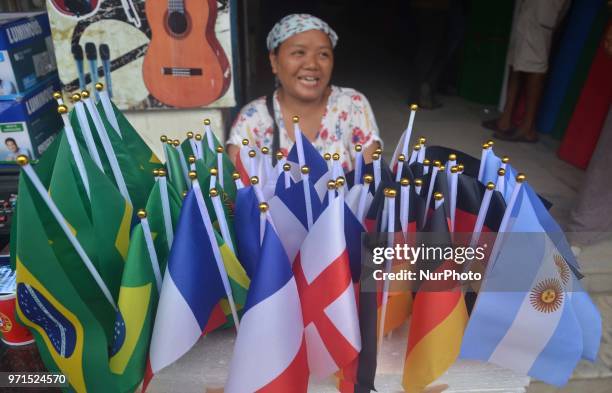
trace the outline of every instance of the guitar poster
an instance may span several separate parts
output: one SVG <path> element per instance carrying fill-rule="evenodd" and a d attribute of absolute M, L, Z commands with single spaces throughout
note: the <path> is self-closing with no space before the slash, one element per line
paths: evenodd
<path fill-rule="evenodd" d="M 213 108 L 232 107 L 236 104 L 233 90 L 230 15 L 229 0 L 47 0 L 47 4 L 59 75 L 65 91 L 71 93 L 85 88 L 92 91 L 96 82 L 104 83 L 116 105 L 123 110 L 208 107 Z"/>

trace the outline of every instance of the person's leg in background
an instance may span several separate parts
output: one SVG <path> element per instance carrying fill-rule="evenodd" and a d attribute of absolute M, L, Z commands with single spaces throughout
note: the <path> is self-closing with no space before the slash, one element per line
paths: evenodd
<path fill-rule="evenodd" d="M 496 129 L 502 132 L 510 132 L 512 127 L 512 118 L 521 87 L 521 83 L 524 75 L 518 71 L 514 71 L 511 66 L 508 81 L 506 99 L 503 112 L 502 113 L 496 124 Z"/>

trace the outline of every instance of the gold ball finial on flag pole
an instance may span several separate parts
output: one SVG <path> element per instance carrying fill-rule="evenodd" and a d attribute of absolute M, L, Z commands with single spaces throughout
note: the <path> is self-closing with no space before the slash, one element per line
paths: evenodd
<path fill-rule="evenodd" d="M 310 171 L 308 166 L 304 165 L 306 166 L 302 166 L 300 171 L 301 171 L 302 174 L 307 175 L 308 175 Z"/>
<path fill-rule="evenodd" d="M 145 209 L 140 209 L 137 211 L 137 215 L 140 220 L 145 219 L 147 217 L 147 213 Z"/>
<path fill-rule="evenodd" d="M 267 155 L 269 152 L 269 148 L 265 146 L 261 148 L 261 150 L 262 154 Z"/>
<path fill-rule="evenodd" d="M 423 164 L 424 166 L 428 166 L 432 164 L 431 163 L 429 159 L 424 159 Z"/>
<path fill-rule="evenodd" d="M 385 187 L 384 192 L 385 197 L 391 198 L 395 198 L 397 194 L 396 190 L 392 188 L 386 188 Z"/>
<path fill-rule="evenodd" d="M 375 150 L 374 152 L 380 155 L 381 155 L 383 151 L 382 148 L 378 147 L 380 148 L 375 149 Z"/>
<path fill-rule="evenodd" d="M 214 197 L 213 198 L 218 196 L 218 192 L 216 188 L 211 188 L 209 191 L 209 192 L 210 197 Z"/>
<path fill-rule="evenodd" d="M 434 193 L 434 199 L 437 201 L 439 201 L 443 199 L 443 194 L 441 192 L 438 192 Z"/>
<path fill-rule="evenodd" d="M 420 187 L 423 185 L 423 180 L 418 178 L 414 180 L 414 182 L 415 186 Z"/>
<path fill-rule="evenodd" d="M 159 175 L 159 168 L 158 170 L 157 168 L 152 171 L 153 172 L 153 176 L 156 177 L 160 176 Z"/>
<path fill-rule="evenodd" d="M 426 138 L 424 137 L 420 137 L 419 140 L 419 144 L 424 145 L 426 142 Z"/>
<path fill-rule="evenodd" d="M 451 173 L 453 173 L 454 174 L 459 172 L 458 166 L 452 166 L 450 169 Z"/>
<path fill-rule="evenodd" d="M 505 164 L 509 163 L 510 159 L 508 156 L 503 156 L 502 159 L 502 163 L 506 163 Z"/>
<path fill-rule="evenodd" d="M 196 142 L 197 141 L 201 141 L 202 139 L 202 135 L 198 133 L 198 134 L 195 135 Z"/>
<path fill-rule="evenodd" d="M 97 91 L 102 91 L 104 88 L 104 84 L 100 82 L 99 82 L 95 84 L 95 87 Z"/>
<path fill-rule="evenodd" d="M 158 171 L 158 176 L 160 177 L 164 177 L 166 176 L 166 172 L 164 168 L 159 168 Z"/>
<path fill-rule="evenodd" d="M 445 165 L 441 165 L 439 168 L 440 171 L 444 171 L 445 169 Z"/>
<path fill-rule="evenodd" d="M 493 147 L 494 145 L 494 141 L 492 140 L 487 140 L 486 143 L 489 147 Z"/>
<path fill-rule="evenodd" d="M 195 171 L 189 171 L 188 176 L 191 180 L 193 180 L 197 179 L 197 172 Z"/>
<path fill-rule="evenodd" d="M 21 166 L 24 166 L 28 164 L 29 162 L 29 158 L 25 155 L 18 155 L 16 159 L 17 164 Z"/>
<path fill-rule="evenodd" d="M 248 156 L 251 158 L 254 158 L 256 156 L 256 152 L 255 150 L 251 150 L 248 152 Z"/>
<path fill-rule="evenodd" d="M 186 197 L 188 192 L 185 190 L 182 192 L 182 195 L 183 199 Z"/>
<path fill-rule="evenodd" d="M 59 105 L 57 110 L 59 114 L 63 115 L 64 114 L 68 113 L 68 107 L 65 105 Z"/>
<path fill-rule="evenodd" d="M 210 125 L 211 123 L 210 119 L 208 118 L 207 118 L 203 120 L 203 124 L 206 125 Z"/>
<path fill-rule="evenodd" d="M 190 155 L 188 158 L 189 165 L 190 164 L 194 164 L 196 161 L 196 159 L 194 155 Z"/>
<path fill-rule="evenodd" d="M 434 160 L 433 165 L 436 167 L 440 168 L 442 166 L 441 161 L 437 160 Z"/>
<path fill-rule="evenodd" d="M 245 138 L 242 141 L 242 145 L 244 146 L 248 146 L 249 144 L 249 140 Z"/>
<path fill-rule="evenodd" d="M 501 168 L 497 171 L 497 175 L 500 176 L 504 176 L 506 172 L 505 169 Z"/>
<path fill-rule="evenodd" d="M 374 180 L 372 175 L 371 174 L 367 174 L 363 176 L 363 180 L 365 184 L 371 184 Z"/>
<path fill-rule="evenodd" d="M 400 185 L 405 187 L 410 185 L 410 182 L 408 178 L 402 178 L 400 181 Z"/>
<path fill-rule="evenodd" d="M 415 144 L 414 146 L 414 150 L 417 151 L 419 151 L 421 148 L 421 144 Z"/>
<path fill-rule="evenodd" d="M 176 138 L 173 142 L 173 146 L 177 147 L 180 146 L 180 141 L 177 139 Z"/>
<path fill-rule="evenodd" d="M 294 124 L 299 122 L 299 116 L 293 116 L 292 119 L 292 121 Z"/>
<path fill-rule="evenodd" d="M 339 153 L 335 153 L 332 155 L 332 159 L 335 161 L 339 161 L 340 159 L 340 155 Z"/>
<path fill-rule="evenodd" d="M 291 165 L 289 163 L 285 163 L 283 166 L 283 170 L 287 172 L 291 170 Z"/>
<path fill-rule="evenodd" d="M 252 185 L 257 185 L 259 182 L 259 180 L 257 176 L 252 176 L 250 179 L 251 186 Z"/>
<path fill-rule="evenodd" d="M 209 173 L 213 176 L 217 176 L 218 172 L 217 168 L 210 168 Z"/>
<path fill-rule="evenodd" d="M 516 182 L 519 183 L 524 183 L 522 182 L 526 181 L 526 175 L 523 173 L 519 173 L 516 177 Z"/>
<path fill-rule="evenodd" d="M 361 152 L 362 150 L 362 145 L 360 144 L 356 144 L 355 147 L 355 151 L 357 152 Z"/>
<path fill-rule="evenodd" d="M 398 161 L 403 162 L 405 161 L 405 156 L 404 154 L 400 154 L 398 157 Z"/>
<path fill-rule="evenodd" d="M 418 106 L 417 104 L 411 104 L 410 106 L 410 110 L 413 111 L 417 111 L 419 107 Z"/>
<path fill-rule="evenodd" d="M 457 165 L 459 172 L 463 172 L 464 170 L 464 166 L 463 164 L 459 164 Z"/>
<path fill-rule="evenodd" d="M 275 156 L 277 160 L 278 161 L 282 160 L 284 158 L 284 154 L 280 150 L 276 152 Z"/>
<path fill-rule="evenodd" d="M 332 156 L 330 153 L 325 153 L 323 156 L 323 158 L 327 161 L 331 160 Z"/>
<path fill-rule="evenodd" d="M 333 180 L 329 180 L 327 183 L 327 189 L 330 190 L 335 190 L 336 188 L 336 182 Z"/>
<path fill-rule="evenodd" d="M 262 202 L 258 204 L 260 205 L 258 206 L 261 213 L 265 213 L 269 210 L 269 206 L 266 202 Z"/>
<path fill-rule="evenodd" d="M 81 91 L 81 97 L 85 99 L 89 98 L 90 96 L 90 94 L 88 90 L 85 90 Z"/>
<path fill-rule="evenodd" d="M 448 158 L 451 161 L 455 161 L 457 159 L 457 155 L 455 153 L 451 153 Z"/>
<path fill-rule="evenodd" d="M 337 188 L 343 187 L 345 184 L 345 178 L 341 176 L 336 179 L 335 184 Z"/>
<path fill-rule="evenodd" d="M 62 99 L 62 93 L 59 91 L 55 91 L 53 94 L 53 98 L 56 100 Z"/>
<path fill-rule="evenodd" d="M 81 95 L 79 93 L 75 93 L 71 96 L 71 100 L 74 102 L 79 102 L 81 99 Z"/>
<path fill-rule="evenodd" d="M 224 148 L 221 146 L 217 146 L 216 151 L 218 153 L 222 153 L 224 152 Z"/>
<path fill-rule="evenodd" d="M 235 181 L 241 178 L 240 174 L 238 172 L 234 172 L 232 175 L 232 179 Z"/>
<path fill-rule="evenodd" d="M 162 135 L 160 136 L 160 140 L 162 143 L 166 143 L 168 140 L 167 136 L 166 135 Z"/>
<path fill-rule="evenodd" d="M 377 160 L 381 157 L 380 156 L 378 153 L 373 153 L 372 156 L 372 160 L 376 161 Z"/>
<path fill-rule="evenodd" d="M 491 190 L 491 191 L 495 189 L 496 186 L 495 185 L 493 182 L 488 182 L 486 186 L 487 190 Z"/>
<path fill-rule="evenodd" d="M 488 143 L 487 144 L 486 142 L 482 144 L 482 149 L 489 149 L 489 147 L 490 147 Z"/>
<path fill-rule="evenodd" d="M 187 138 L 192 139 L 194 138 L 194 133 L 191 131 L 190 131 L 186 133 Z"/>

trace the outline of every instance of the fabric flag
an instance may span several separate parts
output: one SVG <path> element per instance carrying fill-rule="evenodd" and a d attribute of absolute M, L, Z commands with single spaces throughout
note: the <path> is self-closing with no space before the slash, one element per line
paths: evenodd
<path fill-rule="evenodd" d="M 446 282 L 443 288 L 437 287 L 438 283 L 434 281 L 424 281 L 419 288 L 414 298 L 402 383 L 404 389 L 407 393 L 420 392 L 428 385 L 442 375 L 454 362 L 459 354 L 463 332 L 468 318 L 465 302 L 461 290 L 450 285 L 450 281 Z M 434 210 L 428 222 L 426 230 L 431 236 L 435 236 L 436 246 L 443 247 L 451 244 L 447 220 L 443 205 Z M 455 261 L 441 261 L 429 270 L 439 272 L 445 270 L 457 268 Z M 425 261 L 428 266 L 434 261 Z"/>
<path fill-rule="evenodd" d="M 49 194 L 68 223 L 77 238 L 94 264 L 116 301 L 118 295 L 122 273 L 127 255 L 133 211 L 130 205 L 119 193 L 115 186 L 98 168 L 83 148 L 80 151 L 89 183 L 91 200 L 87 197 L 65 134 L 62 132 L 53 168 L 53 173 L 48 185 Z M 95 307 L 93 301 L 87 294 L 91 294 L 91 282 L 81 279 L 82 275 L 88 275 L 80 261 L 75 261 L 76 266 L 68 265 L 68 260 L 64 261 L 62 243 L 54 242 L 52 246 L 62 263 L 66 263 L 66 273 L 73 281 L 76 288 L 82 288 L 83 297 L 92 307 L 92 311 L 99 319 L 110 342 L 112 335 L 115 313 L 104 298 L 100 298 L 101 305 Z M 60 232 L 52 232 L 53 225 L 46 228 L 51 240 Z"/>
<path fill-rule="evenodd" d="M 328 170 L 327 164 L 322 156 L 305 136 L 302 136 L 302 142 L 304 153 L 304 164 L 310 168 L 309 179 L 314 185 Z M 291 164 L 292 168 L 300 168 L 299 164 L 298 155 L 297 144 L 294 144 L 287 156 L 287 161 Z"/>
<path fill-rule="evenodd" d="M 231 202 L 235 201 L 237 189 L 235 183 L 232 179 L 232 175 L 237 170 L 226 152 L 224 151 L 222 154 L 223 178 L 224 178 L 223 189 Z M 205 168 L 218 168 L 218 153 L 210 150 L 204 136 L 202 141 L 203 151 L 203 160 Z M 215 147 L 222 147 L 222 145 L 213 133 L 210 133 L 213 135 Z M 249 184 L 248 179 L 245 183 L 243 179 L 245 185 Z"/>
<path fill-rule="evenodd" d="M 128 152 L 132 155 L 132 159 L 137 163 L 139 168 L 145 173 L 150 174 L 153 170 L 161 165 L 159 158 L 155 155 L 148 145 L 127 119 L 123 113 L 111 102 L 112 107 L 119 126 L 120 135 L 124 145 Z M 106 116 L 101 102 L 97 102 L 97 108 L 108 134 L 115 130 Z"/>
<path fill-rule="evenodd" d="M 256 195 L 253 187 L 246 187 L 238 190 L 236 201 L 236 205 L 234 221 L 234 230 L 237 241 L 237 255 L 248 276 L 252 278 L 260 258 L 261 245 L 260 220 L 259 202 Z"/>
<path fill-rule="evenodd" d="M 528 185 L 524 183 L 512 212 L 513 222 L 493 266 L 489 261 L 487 279 L 483 285 L 465 333 L 461 354 L 462 358 L 484 360 L 536 378 L 553 385 L 562 386 L 567 382 L 581 357 L 591 360 L 595 360 L 601 337 L 601 317 L 586 293 L 582 289 L 571 269 L 565 252 L 557 247 L 548 230 L 546 220 L 542 220 L 548 213 L 536 194 Z"/>
<path fill-rule="evenodd" d="M 117 375 L 117 384 L 120 392 L 134 392 L 143 378 L 151 334 L 154 314 L 159 296 L 155 277 L 143 232 L 142 224 L 138 224 L 133 231 L 128 256 L 123 273 L 118 303 L 119 310 L 116 317 L 113 341 L 110 353 L 110 360 L 109 365 L 112 373 Z"/>
<path fill-rule="evenodd" d="M 464 169 L 463 174 L 476 178 L 478 177 L 480 163 L 480 159 L 479 159 L 461 151 L 442 146 L 428 146 L 426 152 L 426 157 L 432 162 L 437 160 L 443 163 L 446 163 L 450 154 L 455 154 L 457 157 L 457 163 L 464 165 Z"/>
<path fill-rule="evenodd" d="M 349 260 L 343 228 L 344 203 L 342 198 L 336 198 L 328 205 L 305 238 L 293 267 L 299 291 L 304 321 L 309 369 L 315 377 L 324 378 L 350 364 L 357 356 L 361 347 L 361 342 L 354 287 L 351 280 Z"/>
<path fill-rule="evenodd" d="M 259 263 L 256 266 L 248 296 L 230 367 L 229 378 L 225 389 L 227 393 L 258 392 L 282 393 L 289 392 L 307 392 L 309 376 L 304 335 L 304 328 L 297 285 L 291 269 L 291 264 L 276 233 L 271 224 L 267 221 Z"/>
<path fill-rule="evenodd" d="M 479 211 L 485 191 L 485 185 L 479 182 L 475 178 L 462 174 L 458 174 L 457 185 L 457 199 L 455 217 L 455 232 L 463 232 L 468 233 L 473 231 L 475 226 Z M 507 205 L 500 192 L 494 191 L 493 192 L 483 227 L 482 232 L 497 232 Z"/>
<path fill-rule="evenodd" d="M 213 248 L 220 245 L 211 243 L 201 216 L 194 191 L 192 189 L 184 199 L 175 236 L 163 282 L 151 340 L 148 369 L 145 378 L 145 388 L 154 374 L 182 357 L 196 342 L 201 335 L 213 330 L 227 322 L 221 301 L 226 296 L 219 270 L 215 262 Z M 231 282 L 232 273 L 226 263 L 225 264 Z M 225 258 L 223 247 L 220 254 Z"/>
<path fill-rule="evenodd" d="M 182 164 L 180 156 L 178 152 L 174 147 L 169 144 L 164 144 L 163 149 L 164 147 L 167 160 L 166 165 L 168 176 L 169 181 L 180 195 L 185 191 L 188 190 Z"/>
<path fill-rule="evenodd" d="M 134 206 L 145 206 L 149 194 L 154 182 L 152 173 L 153 169 L 157 168 L 162 164 L 147 146 L 148 157 L 146 162 L 139 162 L 140 151 L 131 151 L 129 148 L 128 139 L 122 139 L 112 128 L 112 126 L 103 120 L 104 130 L 100 130 L 106 133 L 110 142 L 120 170 L 126 185 L 129 195 L 131 201 Z M 87 116 L 97 148 L 99 154 L 104 168 L 104 173 L 117 184 L 117 179 L 114 178 L 111 163 L 103 147 L 103 143 L 95 130 L 96 129 L 90 114 L 88 112 Z M 70 114 L 71 123 L 77 138 L 84 145 L 84 140 L 83 133 L 76 117 L 76 112 L 73 110 Z"/>
<path fill-rule="evenodd" d="M 81 267 L 83 263 L 66 238 L 58 235 L 51 238 L 46 234 L 49 229 L 56 233 L 61 233 L 60 226 L 39 209 L 41 202 L 30 182 L 22 176 L 19 187 L 19 205 L 17 209 L 18 220 L 17 237 L 11 241 L 16 243 L 17 300 L 16 313 L 19 321 L 29 328 L 35 337 L 38 349 L 47 369 L 51 372 L 58 372 L 66 375 L 71 388 L 77 392 L 107 392 L 116 390 L 114 377 L 109 371 L 107 350 L 108 344 L 104 330 L 93 312 L 96 303 L 88 301 L 80 289 L 75 288 L 75 280 L 67 275 L 78 269 L 80 283 L 90 284 L 89 292 L 97 291 L 97 285 L 90 279 L 91 274 Z M 64 245 L 62 254 L 58 254 L 50 245 L 52 240 L 54 246 Z M 101 294 L 97 297 L 106 301 Z M 68 265 L 74 266 L 67 270 Z"/>

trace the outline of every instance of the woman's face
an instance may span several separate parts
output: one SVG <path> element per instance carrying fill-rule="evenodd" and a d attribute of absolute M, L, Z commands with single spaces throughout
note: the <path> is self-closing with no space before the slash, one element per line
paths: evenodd
<path fill-rule="evenodd" d="M 281 44 L 276 54 L 271 51 L 270 58 L 273 73 L 278 77 L 285 93 L 303 101 L 314 101 L 322 97 L 329 83 L 333 67 L 333 49 L 327 34 L 317 30 L 310 30 L 290 37 Z"/>

